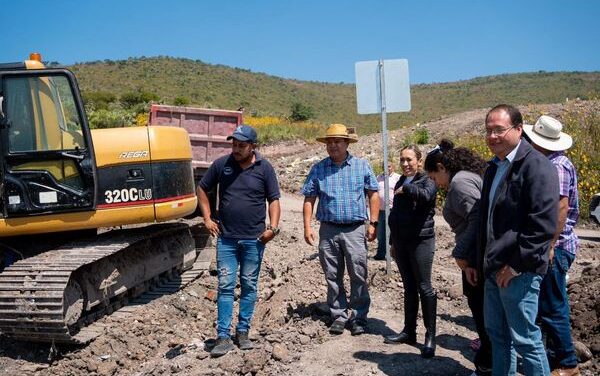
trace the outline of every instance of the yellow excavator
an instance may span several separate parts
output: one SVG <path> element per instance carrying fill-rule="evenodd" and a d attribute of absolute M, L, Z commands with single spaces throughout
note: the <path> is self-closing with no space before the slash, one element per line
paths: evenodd
<path fill-rule="evenodd" d="M 40 54 L 33 54 L 25 62 L 0 64 L 0 332 L 20 340 L 67 343 L 85 343 L 93 337 L 85 330 L 86 326 L 147 289 L 151 282 L 168 275 L 175 275 L 192 266 L 196 255 L 194 240 L 187 225 L 181 222 L 156 224 L 190 215 L 197 207 L 191 162 L 192 154 L 188 133 L 182 128 L 154 126 L 90 130 L 75 76 L 67 69 L 44 68 Z M 147 223 L 98 234 L 97 229 Z"/>

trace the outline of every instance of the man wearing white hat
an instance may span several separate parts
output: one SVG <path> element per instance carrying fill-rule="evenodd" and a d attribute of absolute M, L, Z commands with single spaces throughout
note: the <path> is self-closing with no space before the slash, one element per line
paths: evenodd
<path fill-rule="evenodd" d="M 578 202 L 577 177 L 576 170 L 572 163 L 565 155 L 564 151 L 570 148 L 573 142 L 571 136 L 563 132 L 561 122 L 549 116 L 542 115 L 533 126 L 525 124 L 523 128 L 526 135 L 531 141 L 533 147 L 549 158 L 557 170 L 559 179 L 559 189 L 560 193 L 558 226 L 550 248 L 550 261 L 548 271 L 544 277 L 540 286 L 539 309 L 538 314 L 542 324 L 542 331 L 546 333 L 547 339 L 546 345 L 550 366 L 553 370 L 551 375 L 580 375 L 570 329 L 570 315 L 568 298 L 566 286 L 566 274 L 575 258 L 579 242 L 574 230 L 579 215 Z"/>
<path fill-rule="evenodd" d="M 320 223 L 318 248 L 320 261 L 324 272 L 327 284 L 327 301 L 333 322 L 329 331 L 333 334 L 342 334 L 346 325 L 350 323 L 351 335 L 359 335 L 365 332 L 370 302 L 367 279 L 367 250 L 366 241 L 373 241 L 376 236 L 377 220 L 379 209 L 378 182 L 369 164 L 365 159 L 353 157 L 347 150 L 350 143 L 357 142 L 356 134 L 350 133 L 344 124 L 333 124 L 328 127 L 325 137 L 317 138 L 317 141 L 324 143 L 329 156 L 314 165 L 311 169 L 301 191 L 305 197 L 303 211 L 305 241 L 310 245 L 314 245 L 316 237 L 311 227 L 311 218 L 317 197 L 318 203 L 316 216 Z M 350 296 L 348 301 L 344 287 L 344 272 L 346 268 L 350 279 Z M 367 212 L 367 199 L 369 208 L 370 217 Z M 371 219 L 367 228 L 365 221 Z"/>

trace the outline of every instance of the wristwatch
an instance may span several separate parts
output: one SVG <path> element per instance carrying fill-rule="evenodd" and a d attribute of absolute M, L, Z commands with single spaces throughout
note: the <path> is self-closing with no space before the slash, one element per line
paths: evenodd
<path fill-rule="evenodd" d="M 508 270 L 513 277 L 516 277 L 521 275 L 521 272 L 517 272 L 516 270 L 509 266 L 508 269 Z"/>
<path fill-rule="evenodd" d="M 280 228 L 271 226 L 272 225 L 269 225 L 265 228 L 268 230 L 274 231 L 273 232 L 276 237 L 280 232 L 281 231 Z"/>
<path fill-rule="evenodd" d="M 376 228 L 378 225 L 378 221 L 370 221 L 369 224 Z"/>

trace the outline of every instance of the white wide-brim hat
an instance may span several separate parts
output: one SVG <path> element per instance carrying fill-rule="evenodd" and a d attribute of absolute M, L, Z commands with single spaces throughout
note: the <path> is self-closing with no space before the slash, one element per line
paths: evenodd
<path fill-rule="evenodd" d="M 558 120 L 546 115 L 542 115 L 534 125 L 524 124 L 523 129 L 526 134 L 531 140 L 535 144 L 546 150 L 553 151 L 563 151 L 569 149 L 573 143 L 572 137 L 562 131 L 562 124 Z"/>

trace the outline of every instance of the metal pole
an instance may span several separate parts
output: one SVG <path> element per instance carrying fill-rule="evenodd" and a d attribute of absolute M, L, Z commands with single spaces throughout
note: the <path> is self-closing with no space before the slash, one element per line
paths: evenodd
<path fill-rule="evenodd" d="M 391 259 L 389 243 L 389 227 L 387 222 L 389 215 L 389 187 L 388 164 L 388 146 L 387 123 L 385 92 L 384 61 L 379 59 L 379 68 L 381 108 L 382 124 L 382 134 L 383 156 L 384 182 L 384 195 L 385 223 L 379 224 L 384 226 L 386 254 L 386 274 L 391 276 Z"/>

